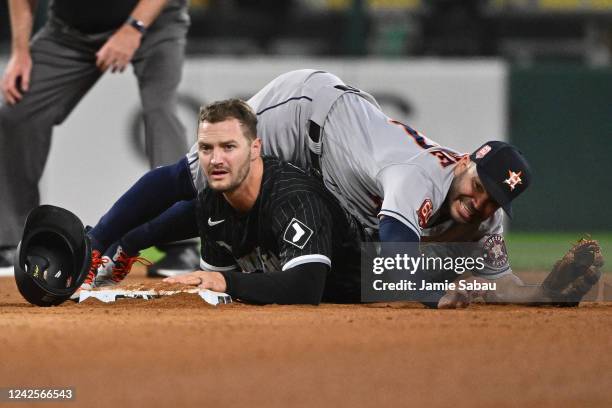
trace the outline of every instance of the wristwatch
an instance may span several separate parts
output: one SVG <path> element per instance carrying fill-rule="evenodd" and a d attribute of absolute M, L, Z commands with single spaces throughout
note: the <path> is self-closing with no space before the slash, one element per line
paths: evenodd
<path fill-rule="evenodd" d="M 145 34 L 147 29 L 142 21 L 140 20 L 135 19 L 134 17 L 130 15 L 126 21 L 126 25 L 127 24 L 131 26 L 137 30 L 143 35 Z"/>

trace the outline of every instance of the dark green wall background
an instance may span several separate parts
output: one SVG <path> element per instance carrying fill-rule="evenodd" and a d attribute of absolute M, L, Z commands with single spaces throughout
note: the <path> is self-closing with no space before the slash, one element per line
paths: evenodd
<path fill-rule="evenodd" d="M 515 216 L 511 224 L 513 230 L 540 230 L 557 231 L 570 230 L 580 232 L 612 230 L 612 69 L 594 69 L 565 65 L 511 68 L 510 81 L 510 140 L 523 151 L 532 165 L 534 180 L 529 190 L 517 200 L 514 206 Z"/>

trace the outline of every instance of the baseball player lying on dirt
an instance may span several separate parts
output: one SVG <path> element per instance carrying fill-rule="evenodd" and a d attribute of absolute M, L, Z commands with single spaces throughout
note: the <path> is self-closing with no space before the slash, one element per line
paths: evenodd
<path fill-rule="evenodd" d="M 410 127 L 387 117 L 369 94 L 346 85 L 336 76 L 322 71 L 301 70 L 287 73 L 273 80 L 247 102 L 258 116 L 257 132 L 262 141 L 262 152 L 320 172 L 325 186 L 348 212 L 364 226 L 375 231 L 381 242 L 458 241 L 478 241 L 494 250 L 496 261 L 476 273 L 476 277 L 496 280 L 497 290 L 490 294 L 488 301 L 526 303 L 554 302 L 569 285 L 573 288 L 563 296 L 573 303 L 585 293 L 571 283 L 583 276 L 579 273 L 561 274 L 563 290 L 524 285 L 510 270 L 503 240 L 503 211 L 511 216 L 511 202 L 527 188 L 531 180 L 529 165 L 517 148 L 502 142 L 488 142 L 468 156 L 438 145 Z M 163 225 L 163 219 L 181 219 L 181 214 L 194 211 L 189 201 L 207 184 L 198 162 L 197 142 L 186 157 L 175 164 L 150 171 L 128 190 L 89 233 L 94 249 L 92 271 L 84 287 L 95 285 L 95 273 L 106 250 L 109 269 L 113 265 L 112 281 L 118 281 L 127 273 L 141 243 L 154 238 L 165 241 L 181 239 L 171 233 L 164 236 L 156 235 L 156 226 Z M 597 268 L 600 250 L 596 242 L 590 241 L 580 249 L 588 254 L 580 258 L 593 260 L 579 269 L 584 272 Z M 180 227 L 172 231 L 179 235 Z"/>
<path fill-rule="evenodd" d="M 185 239 L 199 235 L 202 241 L 202 270 L 167 280 L 191 284 L 229 294 L 235 298 L 258 304 L 276 303 L 283 304 L 305 303 L 317 304 L 323 301 L 339 303 L 358 303 L 361 295 L 360 248 L 365 232 L 358 222 L 343 209 L 318 178 L 293 165 L 272 157 L 261 157 L 261 140 L 256 137 L 257 116 L 245 102 L 236 99 L 214 103 L 201 112 L 198 139 L 199 162 L 208 184 L 191 203 L 193 211 L 180 213 L 189 217 L 166 219 L 156 227 L 156 234 L 165 235 L 180 229 Z M 447 296 L 440 305 L 445 306 L 451 300 Z M 97 281 L 105 275 L 102 270 L 97 277 Z"/>
<path fill-rule="evenodd" d="M 286 304 L 298 303 L 317 304 L 322 301 L 359 303 L 360 293 L 360 243 L 362 239 L 358 225 L 339 205 L 317 178 L 308 175 L 301 169 L 272 157 L 261 157 L 261 141 L 256 135 L 257 116 L 244 101 L 230 100 L 213 104 L 201 112 L 198 140 L 199 161 L 208 185 L 199 193 L 196 202 L 197 226 L 202 242 L 202 266 L 207 272 L 202 271 L 176 278 L 176 282 L 190 283 L 195 280 L 203 287 L 227 293 L 236 298 L 259 304 L 273 303 Z"/>

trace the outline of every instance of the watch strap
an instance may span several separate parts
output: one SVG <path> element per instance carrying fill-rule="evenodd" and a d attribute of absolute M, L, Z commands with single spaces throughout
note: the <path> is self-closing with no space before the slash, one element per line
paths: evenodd
<path fill-rule="evenodd" d="M 144 35 L 145 34 L 147 29 L 143 22 L 140 20 L 135 19 L 133 16 L 129 16 L 127 20 L 126 19 L 126 24 L 130 25 L 131 26 L 137 30 L 142 34 Z"/>

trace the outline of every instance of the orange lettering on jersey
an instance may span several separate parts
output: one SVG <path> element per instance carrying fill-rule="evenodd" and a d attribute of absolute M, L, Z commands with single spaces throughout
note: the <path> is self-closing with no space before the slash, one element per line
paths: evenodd
<path fill-rule="evenodd" d="M 450 165 L 455 163 L 455 160 L 444 152 L 442 151 L 433 151 L 435 152 L 430 153 L 439 159 L 440 165 L 444 168 Z"/>
<path fill-rule="evenodd" d="M 433 214 L 433 205 L 431 200 L 427 198 L 423 202 L 419 208 L 417 212 L 420 227 L 425 228 L 429 220 Z"/>
<path fill-rule="evenodd" d="M 394 120 L 389 120 L 390 123 L 396 125 L 400 126 L 414 141 L 418 146 L 424 149 L 428 149 L 434 147 L 441 147 L 437 144 L 428 144 L 425 137 L 422 134 L 408 126 L 398 121 Z M 457 161 L 450 152 L 438 151 L 431 151 L 430 154 L 437 158 L 440 164 L 444 168 L 454 163 Z"/>

